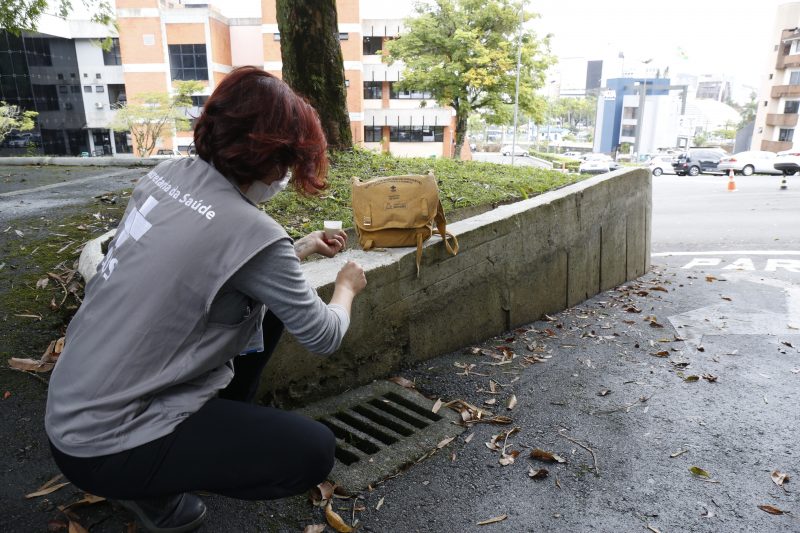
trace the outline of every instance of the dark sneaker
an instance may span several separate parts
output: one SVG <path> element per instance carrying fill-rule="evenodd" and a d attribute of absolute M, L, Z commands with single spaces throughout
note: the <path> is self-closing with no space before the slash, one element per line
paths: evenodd
<path fill-rule="evenodd" d="M 144 500 L 117 500 L 117 503 L 134 514 L 144 527 L 151 533 L 182 533 L 192 531 L 199 527 L 205 517 L 206 507 L 201 498 L 190 493 L 183 493 L 177 495 Z"/>

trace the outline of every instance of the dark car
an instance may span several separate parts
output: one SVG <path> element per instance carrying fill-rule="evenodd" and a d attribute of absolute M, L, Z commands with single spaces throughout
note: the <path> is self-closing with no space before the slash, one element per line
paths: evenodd
<path fill-rule="evenodd" d="M 678 156 L 672 164 L 676 174 L 681 177 L 686 175 L 696 176 L 701 173 L 716 172 L 720 160 L 728 154 L 720 148 L 691 148 Z"/>

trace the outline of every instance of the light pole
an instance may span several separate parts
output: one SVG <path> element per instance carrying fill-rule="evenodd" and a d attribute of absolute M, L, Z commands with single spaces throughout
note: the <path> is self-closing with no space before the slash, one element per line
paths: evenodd
<path fill-rule="evenodd" d="M 514 118 L 512 145 L 511 165 L 514 166 L 515 158 L 517 134 L 518 120 L 518 108 L 521 62 L 521 45 L 522 29 L 524 21 L 524 11 L 525 1 L 523 0 L 520 4 L 520 19 L 517 40 L 517 55 L 516 78 L 515 95 Z"/>

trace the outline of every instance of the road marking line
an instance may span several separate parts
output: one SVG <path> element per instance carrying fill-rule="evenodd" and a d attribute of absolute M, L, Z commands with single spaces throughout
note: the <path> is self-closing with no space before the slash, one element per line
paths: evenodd
<path fill-rule="evenodd" d="M 0 198 L 11 197 L 26 194 L 34 193 L 75 184 L 79 184 L 106 178 L 115 177 L 131 171 L 133 169 L 127 169 L 119 171 L 76 179 L 65 182 L 61 182 L 28 189 L 23 189 L 4 193 L 0 193 Z"/>
<path fill-rule="evenodd" d="M 763 250 L 759 251 L 749 250 L 742 250 L 738 251 L 717 251 L 673 252 L 667 252 L 651 253 L 651 257 L 687 256 L 708 256 L 731 255 L 789 255 L 791 256 L 800 255 L 800 251 Z"/>

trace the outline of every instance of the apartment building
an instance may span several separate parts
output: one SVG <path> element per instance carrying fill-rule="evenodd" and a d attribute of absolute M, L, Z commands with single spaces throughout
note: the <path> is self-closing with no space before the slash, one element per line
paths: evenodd
<path fill-rule="evenodd" d="M 768 52 L 768 67 L 763 79 L 758 100 L 758 106 L 751 145 L 751 150 L 765 150 L 775 152 L 791 149 L 800 138 L 795 139 L 795 130 L 798 124 L 798 113 L 800 109 L 800 2 L 778 5 L 775 22 L 770 32 L 770 44 L 771 48 Z"/>

